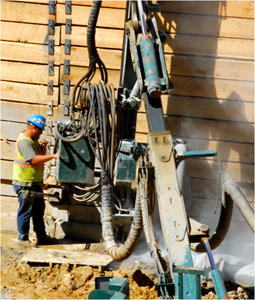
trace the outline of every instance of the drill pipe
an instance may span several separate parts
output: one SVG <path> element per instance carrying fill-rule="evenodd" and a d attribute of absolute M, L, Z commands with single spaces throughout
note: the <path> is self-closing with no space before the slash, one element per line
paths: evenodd
<path fill-rule="evenodd" d="M 223 193 L 223 197 L 222 201 L 221 210 L 219 221 L 216 229 L 213 235 L 210 237 L 209 242 L 210 245 L 212 250 L 216 248 L 221 244 L 225 237 L 228 231 L 231 221 L 232 214 L 233 210 L 233 201 L 231 197 L 224 191 Z M 190 247 L 192 251 L 203 253 L 201 252 L 206 252 L 206 248 L 204 242 L 199 242 L 201 243 L 191 243 Z"/>

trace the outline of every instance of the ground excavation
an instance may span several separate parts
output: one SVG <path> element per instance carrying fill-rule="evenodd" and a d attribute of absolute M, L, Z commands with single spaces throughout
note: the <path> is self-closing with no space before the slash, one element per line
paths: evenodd
<path fill-rule="evenodd" d="M 64 263 L 59 264 L 45 261 L 47 260 L 41 257 L 41 263 L 37 262 L 28 262 L 24 261 L 23 257 L 29 257 L 31 249 L 20 246 L 16 243 L 17 236 L 15 232 L 1 232 L 1 299 L 87 299 L 90 292 L 95 289 L 95 278 L 99 276 L 109 276 L 124 277 L 129 279 L 130 299 L 160 299 L 157 294 L 155 271 L 153 265 L 145 265 L 136 260 L 134 263 L 116 263 L 112 262 L 105 267 Z M 60 240 L 58 245 L 50 246 L 40 246 L 41 251 L 56 251 L 54 256 L 65 257 L 62 253 L 67 253 L 66 251 L 79 254 L 83 247 L 83 253 L 87 252 L 91 255 L 105 255 L 106 254 L 101 244 L 90 245 L 69 240 Z M 226 283 L 229 299 L 253 299 L 254 295 L 252 289 Z M 202 295 L 203 299 L 217 299 L 213 286 L 211 281 L 202 281 Z"/>

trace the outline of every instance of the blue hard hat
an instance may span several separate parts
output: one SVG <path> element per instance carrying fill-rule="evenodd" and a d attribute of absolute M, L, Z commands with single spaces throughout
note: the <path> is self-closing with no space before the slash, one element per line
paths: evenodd
<path fill-rule="evenodd" d="M 45 128 L 46 123 L 46 119 L 41 115 L 35 115 L 33 116 L 29 119 L 27 121 L 38 127 L 42 130 L 46 129 Z"/>

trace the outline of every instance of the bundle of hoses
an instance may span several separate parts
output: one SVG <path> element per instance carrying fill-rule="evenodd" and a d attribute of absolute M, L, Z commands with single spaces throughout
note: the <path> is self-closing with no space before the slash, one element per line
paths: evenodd
<path fill-rule="evenodd" d="M 91 81 L 95 74 L 97 65 L 99 69 L 101 74 L 101 78 L 106 84 L 108 81 L 108 77 L 106 68 L 104 64 L 100 58 L 97 51 L 95 43 L 95 35 L 96 25 L 101 5 L 101 0 L 97 0 L 93 2 L 90 13 L 87 29 L 87 41 L 89 56 L 90 63 L 89 64 L 89 69 L 87 73 L 77 82 L 75 86 L 72 94 L 71 105 L 71 112 L 75 111 L 74 110 L 75 104 L 75 100 L 78 87 L 82 88 L 81 87 L 84 83 L 89 82 Z M 78 94 L 79 96 L 79 91 Z"/>
<path fill-rule="evenodd" d="M 133 221 L 130 229 L 129 234 L 124 244 L 118 246 L 115 241 L 113 224 L 112 221 L 112 203 L 113 185 L 104 185 L 101 190 L 102 202 L 102 211 L 101 216 L 102 230 L 102 234 L 105 248 L 108 254 L 116 261 L 122 261 L 126 259 L 131 255 L 135 248 L 138 242 L 143 229 L 142 222 L 142 218 L 140 198 L 140 191 L 138 187 L 137 189 L 135 205 L 135 213 Z"/>

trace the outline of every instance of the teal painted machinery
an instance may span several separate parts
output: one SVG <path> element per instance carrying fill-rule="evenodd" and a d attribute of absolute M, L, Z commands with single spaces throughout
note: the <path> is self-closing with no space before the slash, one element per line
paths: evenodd
<path fill-rule="evenodd" d="M 59 159 L 57 165 L 57 181 L 69 192 L 68 206 L 91 211 L 84 219 L 100 220 L 100 236 L 109 255 L 116 261 L 123 261 L 131 255 L 137 245 L 142 231 L 144 231 L 149 251 L 155 264 L 158 275 L 158 295 L 165 299 L 173 298 L 180 299 L 201 299 L 200 276 L 204 274 L 204 270 L 195 268 L 192 260 L 191 251 L 208 253 L 209 258 L 212 262 L 212 250 L 220 245 L 227 233 L 232 215 L 233 201 L 225 192 L 221 207 L 221 213 L 216 231 L 210 237 L 208 226 L 188 217 L 185 208 L 190 193 L 185 194 L 181 183 L 185 175 L 185 160 L 190 157 L 216 156 L 215 151 L 188 151 L 184 141 L 174 141 L 171 132 L 166 127 L 160 96 L 171 92 L 174 87 L 167 73 L 162 44 L 166 39 L 166 34 L 158 29 L 154 14 L 160 11 L 160 3 L 138 0 L 136 1 L 127 1 L 120 82 L 116 100 L 114 87 L 108 83 L 107 71 L 97 52 L 95 44 L 95 28 L 102 1 L 93 1 L 87 31 L 88 50 L 90 62 L 88 71 L 76 84 L 73 91 L 68 122 L 59 122 L 55 128 L 56 138 L 59 142 Z M 107 282 L 107 287 L 97 289 L 90 294 L 90 299 L 127 299 L 127 281 L 113 278 Z M 148 143 L 140 144 L 135 141 L 137 115 L 142 100 L 144 102 L 149 130 Z M 158 205 L 160 222 L 168 257 L 168 262 L 163 258 L 155 235 L 153 223 L 153 212 L 156 200 Z M 218 298 L 226 298 L 226 292 L 223 287 L 219 271 L 213 268 L 213 276 Z M 98 68 L 102 77 L 98 84 L 92 83 L 93 76 Z M 73 208 L 71 216 L 75 215 Z"/>
<path fill-rule="evenodd" d="M 97 277 L 95 280 L 95 290 L 90 293 L 88 299 L 129 299 L 129 280 L 126 278 L 122 278 L 110 276 L 106 277 Z"/>

